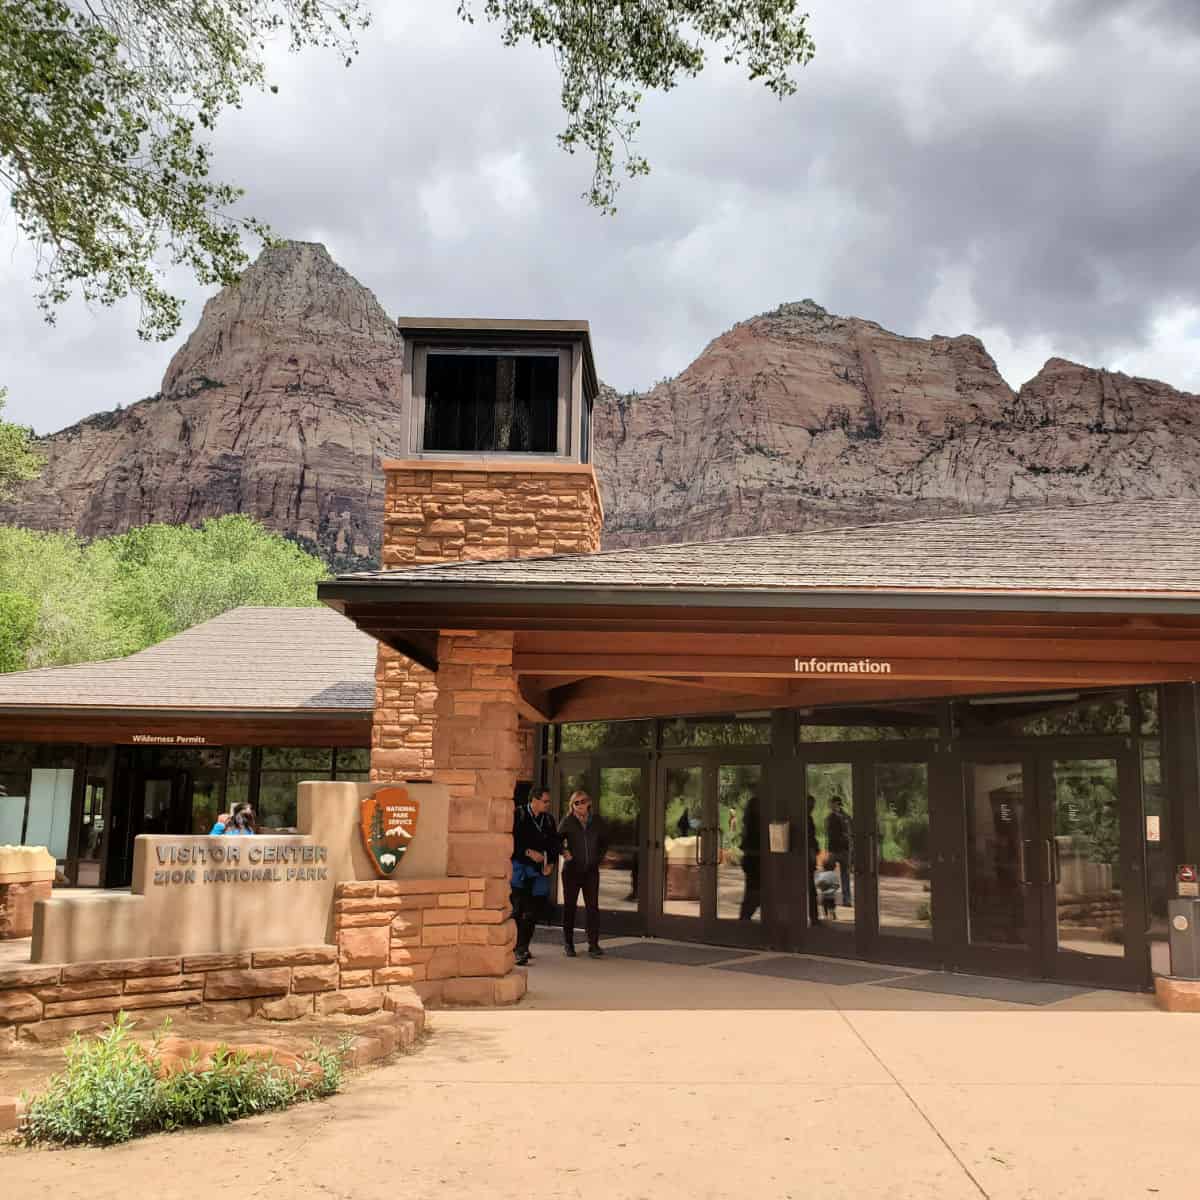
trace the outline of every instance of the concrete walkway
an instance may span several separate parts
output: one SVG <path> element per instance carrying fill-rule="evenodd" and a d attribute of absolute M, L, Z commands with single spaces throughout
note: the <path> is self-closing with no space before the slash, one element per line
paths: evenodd
<path fill-rule="evenodd" d="M 665 1200 L 676 1197 L 799 1198 L 1120 1198 L 1190 1195 L 1200 1174 L 1200 1017 L 1158 1013 L 1146 997 L 1093 991 L 1043 1008 L 865 985 L 833 986 L 699 967 L 621 960 L 566 960 L 546 945 L 531 970 L 531 996 L 518 1010 L 434 1012 L 432 1039 L 420 1053 L 360 1077 L 332 1101 L 228 1127 L 159 1137 L 109 1151 L 0 1152 L 5 1196 L 53 1195 L 56 1200 L 123 1200 L 143 1192 L 162 1200 L 216 1194 L 256 1200 L 295 1194 L 362 1200 L 546 1197 Z"/>

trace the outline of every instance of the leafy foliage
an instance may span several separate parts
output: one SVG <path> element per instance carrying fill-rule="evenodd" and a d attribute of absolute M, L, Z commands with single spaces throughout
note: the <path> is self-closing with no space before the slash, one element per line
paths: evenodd
<path fill-rule="evenodd" d="M 32 429 L 0 420 L 0 501 L 11 495 L 11 485 L 38 476 L 45 461 L 34 447 Z M 0 416 L 3 412 L 7 393 L 6 388 L 0 388 Z"/>
<path fill-rule="evenodd" d="M 106 306 L 131 295 L 141 302 L 141 337 L 167 339 L 179 328 L 182 302 L 165 288 L 159 264 L 164 257 L 206 284 L 230 285 L 247 263 L 242 236 L 274 237 L 263 222 L 232 212 L 243 191 L 211 177 L 208 138 L 222 110 L 239 105 L 245 91 L 268 87 L 264 58 L 267 43 L 285 35 L 292 50 L 316 46 L 334 49 L 349 63 L 357 52 L 355 36 L 370 23 L 364 0 L 88 0 L 0 0 L 0 184 L 8 189 L 19 230 L 36 249 L 39 302 L 47 318 L 75 291 Z M 793 0 L 458 0 L 459 16 L 471 23 L 477 11 L 500 28 L 503 44 L 550 48 L 559 63 L 567 124 L 558 141 L 571 154 L 581 147 L 595 157 L 588 201 L 606 213 L 615 211 L 615 146 L 622 145 L 627 175 L 647 173 L 647 160 L 632 151 L 643 89 L 668 90 L 704 69 L 707 45 L 783 99 L 797 88 L 790 71 L 811 59 L 814 45 Z"/>
<path fill-rule="evenodd" d="M 249 261 L 240 243 L 243 232 L 269 238 L 267 227 L 253 219 L 229 215 L 241 190 L 209 178 L 210 150 L 201 137 L 213 128 L 221 109 L 237 105 L 245 89 L 266 86 L 263 53 L 268 40 L 286 32 L 292 49 L 313 46 L 335 47 L 349 59 L 355 53 L 354 32 L 367 24 L 360 0 L 93 0 L 82 6 L 61 0 L 0 0 L 0 182 L 8 187 L 20 232 L 38 249 L 39 301 L 47 317 L 79 286 L 84 297 L 108 305 L 130 294 L 142 301 L 141 336 L 166 339 L 179 327 L 181 302 L 163 288 L 155 260 L 162 251 L 206 284 L 231 284 Z"/>
<path fill-rule="evenodd" d="M 201 527 L 150 525 L 88 544 L 69 534 L 0 527 L 0 668 L 11 670 L 115 657 L 134 652 L 228 610 L 243 605 L 303 606 L 316 604 L 316 583 L 328 575 L 322 562 L 242 514 L 205 521 Z M 36 620 L 28 620 L 31 606 Z"/>
<path fill-rule="evenodd" d="M 566 127 L 559 137 L 560 145 L 572 154 L 581 146 L 594 156 L 593 182 L 585 198 L 604 212 L 615 212 L 616 179 L 613 159 L 617 142 L 623 147 L 625 172 L 631 177 L 646 174 L 650 164 L 632 149 L 640 123 L 636 115 L 644 89 L 671 91 L 682 77 L 695 77 L 706 66 L 705 45 L 719 46 L 723 61 L 744 66 L 751 80 L 760 80 L 781 100 L 795 92 L 797 86 L 790 71 L 810 61 L 815 48 L 807 29 L 807 15 L 796 12 L 796 0 L 621 0 L 615 3 L 596 3 L 592 0 L 480 0 L 484 18 L 500 24 L 505 45 L 524 42 L 553 50 L 560 68 Z M 459 14 L 470 22 L 476 9 L 472 0 L 459 0 Z"/>
<path fill-rule="evenodd" d="M 66 1070 L 49 1081 L 44 1091 L 30 1100 L 22 1131 L 30 1143 L 75 1144 L 114 1144 L 154 1131 L 230 1121 L 253 1114 L 283 1108 L 299 1100 L 330 1095 L 341 1087 L 342 1063 L 338 1053 L 315 1043 L 306 1058 L 319 1068 L 319 1076 L 310 1088 L 302 1087 L 304 1075 L 225 1046 L 217 1050 L 208 1069 L 180 1071 L 160 1079 L 149 1057 L 131 1035 L 132 1021 L 122 1012 L 112 1027 L 91 1040 L 76 1035 L 66 1052 Z"/>

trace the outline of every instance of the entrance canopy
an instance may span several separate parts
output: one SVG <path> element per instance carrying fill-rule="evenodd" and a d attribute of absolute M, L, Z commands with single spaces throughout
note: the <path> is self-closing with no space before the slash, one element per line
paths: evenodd
<path fill-rule="evenodd" d="M 515 630 L 514 666 L 531 720 L 563 721 L 882 701 L 896 699 L 1190 681 L 1200 676 L 1200 505 L 1193 501 L 1128 501 L 1054 509 L 1034 509 L 578 555 L 485 562 L 455 562 L 348 575 L 320 586 L 319 596 L 364 631 L 435 670 L 439 630 Z"/>

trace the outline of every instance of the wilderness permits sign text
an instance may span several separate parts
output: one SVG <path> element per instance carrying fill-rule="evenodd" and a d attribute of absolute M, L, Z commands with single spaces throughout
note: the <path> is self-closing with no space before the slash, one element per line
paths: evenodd
<path fill-rule="evenodd" d="M 419 813 L 419 801 L 411 796 L 404 786 L 388 786 L 361 800 L 360 826 L 364 845 L 379 875 L 390 876 L 395 872 L 414 835 Z"/>

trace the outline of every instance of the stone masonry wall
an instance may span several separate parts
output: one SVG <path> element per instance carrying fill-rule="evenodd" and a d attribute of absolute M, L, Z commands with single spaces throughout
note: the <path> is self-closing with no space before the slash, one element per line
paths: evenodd
<path fill-rule="evenodd" d="M 531 463 L 527 465 L 414 461 L 384 463 L 386 479 L 383 567 L 451 561 L 504 559 L 559 554 L 592 553 L 599 549 L 603 514 L 594 472 L 588 466 Z M 375 714 L 372 735 L 371 780 L 383 782 L 432 778 L 434 771 L 432 747 L 438 677 L 381 643 L 377 657 Z"/>
<path fill-rule="evenodd" d="M 0 1053 L 19 1038 L 34 1041 L 55 1041 L 77 1031 L 99 1028 L 110 1023 L 120 1010 L 139 1016 L 146 1009 L 155 1020 L 195 1012 L 226 1019 L 247 1019 L 255 1015 L 279 1021 L 333 1011 L 368 1012 L 383 1008 L 382 1000 L 372 1008 L 361 1007 L 340 992 L 339 949 L 334 944 L 232 953 L 55 964 L 16 963 L 0 966 Z"/>
<path fill-rule="evenodd" d="M 519 1000 L 526 990 L 526 973 L 512 970 L 515 925 L 507 916 L 507 881 L 481 878 L 351 882 L 338 885 L 335 902 L 340 993 L 359 1012 L 385 1003 L 392 990 L 412 988 L 426 1004 L 508 1004 Z"/>

